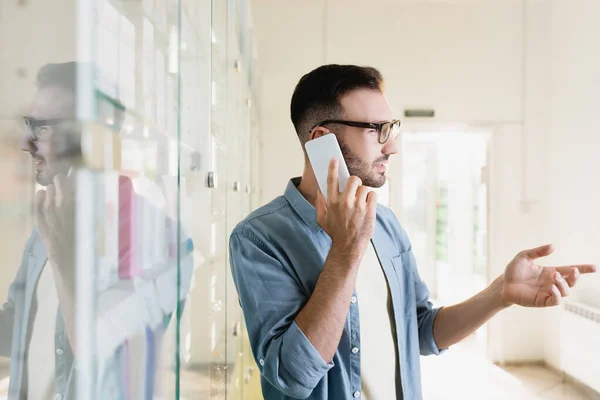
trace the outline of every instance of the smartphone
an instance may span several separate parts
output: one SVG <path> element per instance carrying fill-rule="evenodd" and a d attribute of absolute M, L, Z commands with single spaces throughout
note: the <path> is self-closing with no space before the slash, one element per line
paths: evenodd
<path fill-rule="evenodd" d="M 339 163 L 338 173 L 339 191 L 343 193 L 350 175 L 341 151 L 339 144 L 335 135 L 331 133 L 309 141 L 304 145 L 310 162 L 314 172 L 320 189 L 325 199 L 327 199 L 327 193 L 328 189 L 327 181 L 330 161 L 335 157 Z"/>

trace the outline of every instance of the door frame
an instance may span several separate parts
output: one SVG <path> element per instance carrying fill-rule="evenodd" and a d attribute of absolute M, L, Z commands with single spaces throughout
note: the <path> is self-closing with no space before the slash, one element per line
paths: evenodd
<path fill-rule="evenodd" d="M 490 204 L 492 190 L 490 186 L 492 182 L 491 177 L 491 161 L 494 131 L 498 130 L 494 124 L 446 122 L 438 122 L 419 120 L 410 120 L 402 123 L 402 131 L 397 139 L 397 154 L 394 161 L 392 162 L 388 177 L 392 183 L 390 185 L 390 206 L 401 221 L 404 217 L 404 206 L 402 198 L 403 186 L 402 174 L 404 162 L 403 163 L 404 140 L 406 133 L 415 134 L 437 134 L 450 133 L 454 132 L 480 134 L 487 136 L 486 157 L 486 161 L 482 178 L 486 185 L 486 226 L 487 230 L 485 242 L 486 252 L 485 282 L 489 285 L 493 278 L 491 275 L 490 238 L 492 229 L 490 225 L 492 220 L 490 213 L 491 209 Z M 490 354 L 490 333 L 488 329 L 487 335 L 486 354 Z"/>

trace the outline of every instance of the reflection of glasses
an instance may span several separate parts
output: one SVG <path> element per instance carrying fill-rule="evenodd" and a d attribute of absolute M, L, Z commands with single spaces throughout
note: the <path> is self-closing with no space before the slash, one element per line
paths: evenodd
<path fill-rule="evenodd" d="M 65 119 L 37 119 L 30 117 L 23 117 L 26 128 L 32 141 L 37 141 L 45 136 L 50 131 L 49 127 L 57 125 L 65 122 Z"/>
<path fill-rule="evenodd" d="M 366 129 L 373 129 L 379 132 L 379 144 L 385 144 L 388 140 L 391 135 L 395 140 L 400 132 L 401 120 L 392 120 L 391 122 L 379 123 L 357 122 L 352 121 L 336 120 L 326 120 L 319 123 L 309 130 L 311 132 L 317 127 L 329 124 L 338 124 Z"/>

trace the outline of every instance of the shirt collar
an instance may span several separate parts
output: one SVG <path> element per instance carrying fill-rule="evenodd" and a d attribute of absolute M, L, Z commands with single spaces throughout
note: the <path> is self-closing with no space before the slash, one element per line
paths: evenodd
<path fill-rule="evenodd" d="M 295 211 L 309 228 L 314 232 L 318 232 L 321 228 L 316 220 L 316 210 L 304 197 L 296 187 L 300 184 L 301 178 L 297 177 L 290 180 L 285 191 L 284 196 Z"/>

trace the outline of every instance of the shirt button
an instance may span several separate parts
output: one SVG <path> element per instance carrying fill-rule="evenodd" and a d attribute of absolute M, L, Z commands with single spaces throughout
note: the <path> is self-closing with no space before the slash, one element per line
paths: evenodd
<path fill-rule="evenodd" d="M 353 395 L 354 398 L 360 398 L 361 394 L 361 392 L 360 391 L 356 391 Z"/>
<path fill-rule="evenodd" d="M 259 362 L 260 365 L 263 366 L 264 366 L 265 363 L 263 359 L 260 359 Z"/>
<path fill-rule="evenodd" d="M 356 347 L 352 348 L 352 353 L 357 354 L 359 351 L 360 350 Z"/>
<path fill-rule="evenodd" d="M 56 350 L 56 354 L 60 356 L 61 356 L 65 353 L 64 352 L 62 349 L 58 348 Z"/>
<path fill-rule="evenodd" d="M 354 304 L 357 302 L 357 297 L 355 296 L 354 295 L 351 299 L 351 303 Z"/>
<path fill-rule="evenodd" d="M 55 400 L 62 400 L 63 398 L 63 396 L 59 393 L 58 392 L 55 396 Z"/>

